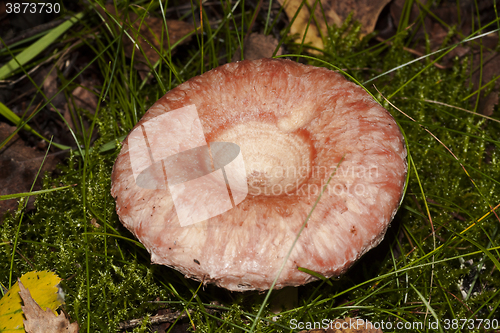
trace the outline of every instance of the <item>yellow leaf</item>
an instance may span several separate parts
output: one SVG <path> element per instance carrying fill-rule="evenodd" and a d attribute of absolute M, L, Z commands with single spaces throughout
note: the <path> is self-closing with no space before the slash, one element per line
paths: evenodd
<path fill-rule="evenodd" d="M 295 20 L 290 29 L 290 34 L 300 36 L 295 40 L 298 43 L 308 44 L 323 51 L 324 47 L 323 40 L 328 33 L 328 27 L 334 25 L 340 27 L 351 13 L 353 14 L 353 19 L 360 22 L 362 26 L 360 38 L 374 31 L 377 19 L 384 8 L 390 0 L 344 0 L 340 1 L 332 0 L 277 0 L 279 1 L 290 20 L 296 15 Z M 309 51 L 312 53 L 318 53 L 314 51 Z"/>
<path fill-rule="evenodd" d="M 24 288 L 23 284 L 19 281 L 20 290 L 19 294 L 23 301 L 24 305 L 22 309 L 25 317 L 24 324 L 25 331 L 29 333 L 79 333 L 79 328 L 77 322 L 71 323 L 64 314 L 59 316 L 55 315 L 48 307 L 45 312 L 33 299 L 28 289 Z"/>
<path fill-rule="evenodd" d="M 21 282 L 30 292 L 34 300 L 39 304 L 42 309 L 50 308 L 56 315 L 55 310 L 62 304 L 62 300 L 58 296 L 58 285 L 61 280 L 55 273 L 47 271 L 34 271 L 25 274 L 20 278 Z M 23 323 L 22 300 L 19 294 L 20 288 L 17 281 L 0 300 L 0 333 L 9 332 L 15 332 L 19 333 L 24 331 Z"/>

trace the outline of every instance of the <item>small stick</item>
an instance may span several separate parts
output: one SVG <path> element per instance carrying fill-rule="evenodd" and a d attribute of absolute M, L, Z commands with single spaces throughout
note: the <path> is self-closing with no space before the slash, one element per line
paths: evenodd
<path fill-rule="evenodd" d="M 174 321 L 177 319 L 182 319 L 187 317 L 186 311 L 177 311 L 172 313 L 161 315 L 157 315 L 149 317 L 150 323 L 155 325 Z M 119 323 L 118 329 L 123 330 L 133 328 L 139 326 L 144 321 L 144 317 L 140 318 L 129 320 Z M 214 309 L 205 309 L 206 313 L 213 314 L 216 310 Z M 191 314 L 195 311 L 192 310 L 186 310 Z"/>

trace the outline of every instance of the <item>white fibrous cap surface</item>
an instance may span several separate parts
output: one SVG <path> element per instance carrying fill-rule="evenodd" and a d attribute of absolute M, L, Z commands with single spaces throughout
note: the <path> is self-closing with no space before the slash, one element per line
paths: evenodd
<path fill-rule="evenodd" d="M 398 208 L 402 195 L 407 172 L 406 153 L 403 137 L 393 117 L 361 88 L 335 72 L 286 60 L 261 59 L 227 64 L 191 79 L 167 93 L 151 107 L 124 142 L 112 173 L 112 193 L 120 220 L 148 249 L 154 263 L 166 265 L 178 270 L 188 277 L 236 291 L 269 289 L 306 218 L 323 188 L 323 194 L 298 240 L 274 288 L 302 285 L 317 278 L 298 270 L 300 266 L 328 277 L 341 275 L 366 252 L 380 243 Z M 225 174 L 220 169 L 214 171 L 207 151 L 203 136 L 208 146 L 217 142 L 230 142 L 238 145 L 233 170 L 244 164 L 243 175 L 231 174 L 229 164 Z M 185 108 L 192 110 L 195 106 L 201 125 L 196 121 L 179 131 L 175 122 L 164 117 L 168 112 Z M 182 158 L 171 155 L 153 165 L 154 156 L 164 156 L 190 147 L 192 154 Z M 165 169 L 185 171 L 174 184 L 166 175 Z M 130 139 L 147 132 L 149 138 L 132 147 Z M 211 216 L 201 222 L 194 219 L 184 222 L 185 216 Z M 183 149 L 183 138 L 168 133 L 184 133 L 191 130 Z M 246 175 L 248 191 L 237 181 Z M 188 178 L 196 170 L 208 176 Z M 177 143 L 172 149 L 168 138 L 176 136 Z M 160 144 L 162 150 L 154 149 L 153 144 Z M 183 161 L 193 161 L 184 167 Z M 329 185 L 325 186 L 334 171 Z"/>

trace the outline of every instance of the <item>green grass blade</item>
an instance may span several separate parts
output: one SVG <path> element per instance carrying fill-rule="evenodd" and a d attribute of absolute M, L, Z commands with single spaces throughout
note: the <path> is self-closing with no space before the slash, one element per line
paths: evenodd
<path fill-rule="evenodd" d="M 425 298 L 418 290 L 414 285 L 410 283 L 410 285 L 415 292 L 416 292 L 418 296 L 421 300 L 425 306 L 439 324 L 440 321 L 440 318 L 432 307 L 431 304 L 429 304 Z M 441 325 L 438 325 L 439 331 L 443 333 L 443 329 Z"/>
<path fill-rule="evenodd" d="M 13 123 L 17 126 L 20 126 L 23 122 L 20 117 L 15 114 L 15 113 L 2 103 L 0 101 L 0 114 Z M 22 127 L 40 138 L 48 142 L 49 140 L 40 134 L 28 125 L 29 124 L 24 123 Z M 55 143 L 51 143 L 58 148 L 63 149 L 61 150 L 71 149 L 71 147 Z M 6 142 L 5 143 L 9 141 L 10 137 L 6 140 Z M 3 145 L 4 144 L 0 144 L 0 149 Z"/>
<path fill-rule="evenodd" d="M 3 80 L 15 71 L 21 66 L 25 65 L 50 45 L 58 38 L 70 28 L 75 23 L 83 17 L 85 13 L 79 13 L 57 27 L 53 29 L 47 34 L 39 40 L 31 45 L 10 61 L 6 64 L 0 68 L 0 80 Z"/>
<path fill-rule="evenodd" d="M 67 189 L 71 187 L 76 186 L 76 184 L 74 185 L 69 185 L 61 187 L 54 188 L 36 191 L 21 193 L 12 194 L 6 195 L 0 195 L 0 201 L 4 200 L 8 200 L 18 198 L 26 197 L 46 193 L 57 191 Z"/>
<path fill-rule="evenodd" d="M 0 102 L 0 115 L 4 116 L 6 119 L 18 126 L 21 122 L 22 122 L 20 117 L 18 116 L 4 104 Z M 38 136 L 40 137 L 42 136 L 38 133 L 27 124 L 23 125 L 24 129 L 25 129 Z"/>
<path fill-rule="evenodd" d="M 319 279 L 320 279 L 326 283 L 331 286 L 333 286 L 332 282 L 330 280 L 320 273 L 313 271 L 303 267 L 297 267 L 298 270 L 313 276 Z"/>

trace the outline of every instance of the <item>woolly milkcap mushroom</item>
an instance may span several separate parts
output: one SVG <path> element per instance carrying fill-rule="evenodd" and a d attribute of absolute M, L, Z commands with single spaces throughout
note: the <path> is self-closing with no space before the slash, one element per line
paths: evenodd
<path fill-rule="evenodd" d="M 380 243 L 399 206 L 403 191 L 407 169 L 404 139 L 393 117 L 361 88 L 335 72 L 286 60 L 261 59 L 226 64 L 185 82 L 166 94 L 150 108 L 124 142 L 112 173 L 112 193 L 120 220 L 147 248 L 154 263 L 166 265 L 178 270 L 188 277 L 235 291 L 269 289 L 306 218 L 323 188 L 324 192 L 296 243 L 275 287 L 296 286 L 315 280 L 313 276 L 297 269 L 303 267 L 329 277 L 341 275 L 365 253 Z M 243 168 L 244 183 L 237 172 Z"/>

